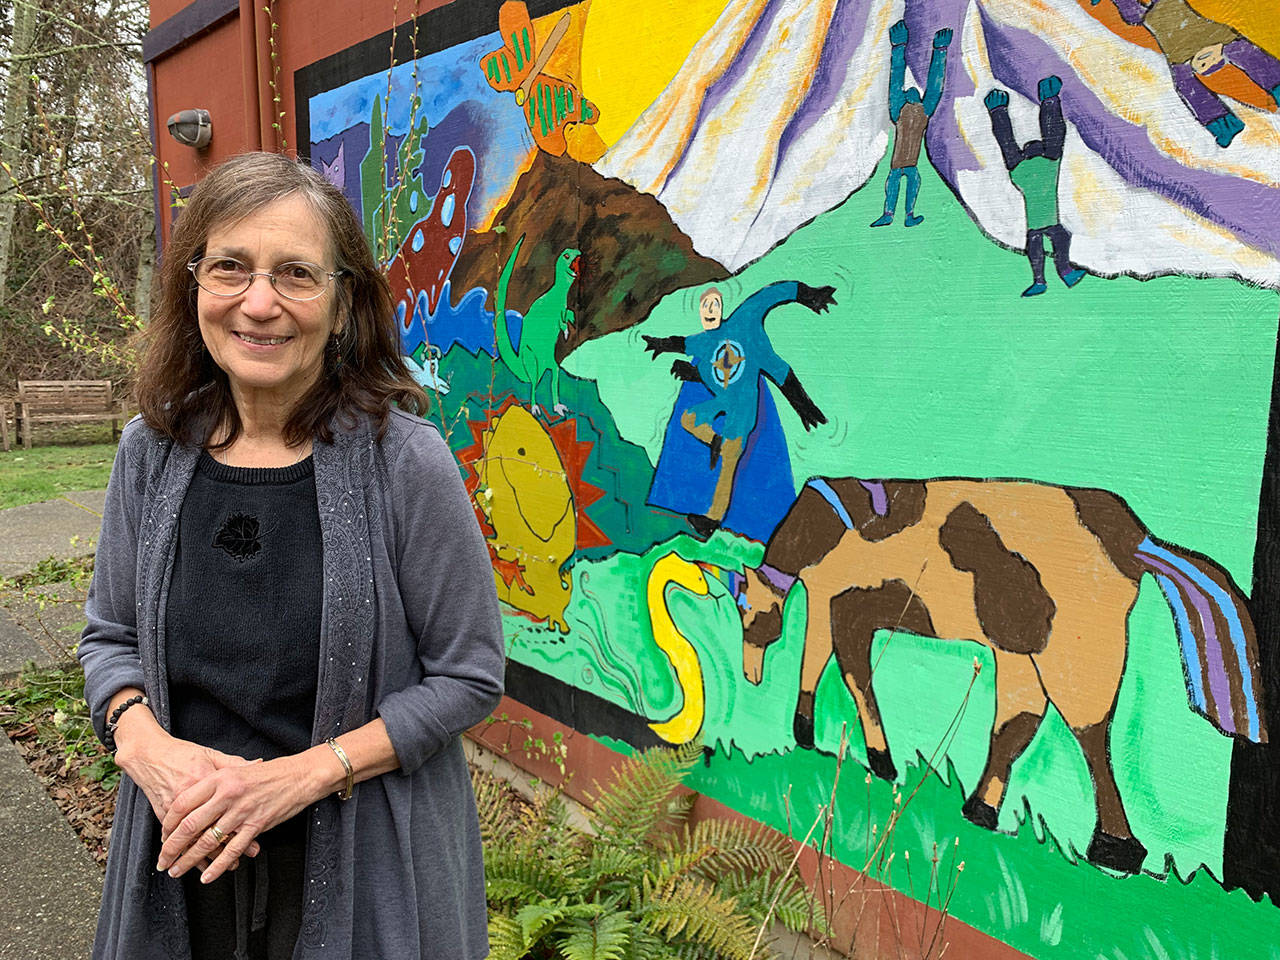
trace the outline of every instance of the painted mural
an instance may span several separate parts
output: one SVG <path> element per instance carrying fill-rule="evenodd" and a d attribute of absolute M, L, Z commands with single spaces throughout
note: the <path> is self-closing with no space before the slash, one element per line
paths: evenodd
<path fill-rule="evenodd" d="M 1270 0 L 465 0 L 420 18 L 418 55 L 393 64 L 349 56 L 298 74 L 310 159 L 350 197 L 392 282 L 406 361 L 425 388 L 473 497 L 507 618 L 510 694 L 619 750 L 702 739 L 707 757 L 692 786 L 784 831 L 828 800 L 844 736 L 849 754 L 837 797 L 835 853 L 857 869 L 907 793 L 913 806 L 895 822 L 895 850 L 955 849 L 963 865 L 949 912 L 1034 958 L 1280 958 L 1280 909 L 1247 883 L 1240 848 L 1274 849 L 1279 815 L 1244 761 L 1275 735 L 1280 680 L 1261 570 L 1259 500 L 1269 483 L 1268 439 L 1280 298 L 1280 27 Z M 880 879 L 919 897 L 903 870 Z"/>

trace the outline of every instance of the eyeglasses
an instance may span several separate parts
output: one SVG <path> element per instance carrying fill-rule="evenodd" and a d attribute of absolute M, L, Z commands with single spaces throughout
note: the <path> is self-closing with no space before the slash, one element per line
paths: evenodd
<path fill-rule="evenodd" d="M 211 256 L 198 259 L 187 265 L 198 285 L 208 293 L 221 297 L 235 297 L 247 291 L 256 276 L 266 276 L 273 288 L 285 298 L 300 302 L 313 300 L 324 294 L 331 280 L 343 274 L 344 270 L 326 271 L 320 265 L 303 261 L 285 262 L 268 271 L 252 271 L 243 263 L 233 258 Z"/>

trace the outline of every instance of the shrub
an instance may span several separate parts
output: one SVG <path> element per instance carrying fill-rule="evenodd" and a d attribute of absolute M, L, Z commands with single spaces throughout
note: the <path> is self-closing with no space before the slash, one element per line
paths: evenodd
<path fill-rule="evenodd" d="M 675 793 L 683 778 L 703 754 L 700 744 L 654 749 L 621 762 L 610 784 L 592 798 L 588 832 L 571 826 L 558 793 L 544 789 L 532 803 L 520 802 L 503 783 L 477 778 L 476 788 L 485 852 L 492 960 L 629 960 L 675 958 L 741 960 L 770 955 L 760 934 L 774 916 L 795 931 L 822 923 L 820 911 L 791 867 L 794 853 L 788 840 L 763 827 L 711 820 L 687 824 L 694 797 Z"/>

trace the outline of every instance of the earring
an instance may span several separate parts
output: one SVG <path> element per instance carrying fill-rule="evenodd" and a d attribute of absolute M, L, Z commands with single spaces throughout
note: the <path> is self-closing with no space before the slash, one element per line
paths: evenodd
<path fill-rule="evenodd" d="M 344 352 L 343 345 L 340 343 L 338 334 L 335 333 L 330 335 L 326 345 L 326 364 L 331 371 L 336 373 L 340 369 L 343 364 L 344 358 Z"/>

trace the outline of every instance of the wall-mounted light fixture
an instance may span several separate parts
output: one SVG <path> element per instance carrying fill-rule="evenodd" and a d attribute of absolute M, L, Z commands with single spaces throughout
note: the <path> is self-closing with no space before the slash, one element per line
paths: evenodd
<path fill-rule="evenodd" d="M 212 137 L 211 117 L 209 111 L 202 109 L 188 109 L 177 112 L 168 118 L 167 125 L 170 135 L 180 143 L 199 149 L 208 145 Z"/>

